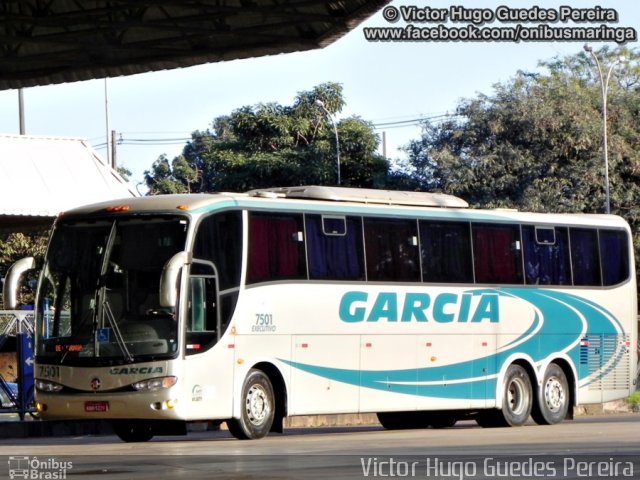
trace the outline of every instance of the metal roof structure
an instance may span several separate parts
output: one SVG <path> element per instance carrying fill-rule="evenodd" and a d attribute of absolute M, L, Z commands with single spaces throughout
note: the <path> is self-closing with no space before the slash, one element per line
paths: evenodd
<path fill-rule="evenodd" d="M 131 189 L 124 179 L 98 156 L 85 140 L 70 138 L 57 138 L 11 135 L 2 135 L 0 139 L 0 230 L 19 230 L 24 227 L 44 225 L 50 224 L 54 217 L 61 212 L 84 204 L 117 198 L 138 196 L 137 192 Z"/>
<path fill-rule="evenodd" d="M 0 3 L 0 90 L 118 76 L 190 66 L 199 64 L 321 48 L 335 41 L 391 0 L 115 0 L 6 0 Z"/>

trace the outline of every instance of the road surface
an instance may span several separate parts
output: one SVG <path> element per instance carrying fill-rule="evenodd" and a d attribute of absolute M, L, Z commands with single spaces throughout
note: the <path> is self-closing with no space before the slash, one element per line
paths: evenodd
<path fill-rule="evenodd" d="M 379 427 L 294 429 L 256 441 L 238 441 L 224 431 L 191 433 L 185 437 L 158 437 L 147 443 L 126 444 L 114 436 L 12 439 L 0 440 L 0 478 L 34 478 L 159 479 L 163 478 L 216 479 L 292 479 L 421 478 L 465 480 L 495 478 L 640 478 L 640 414 L 585 417 L 553 426 L 528 425 L 518 428 L 481 429 L 472 422 L 461 422 L 453 428 L 441 430 L 386 431 Z"/>

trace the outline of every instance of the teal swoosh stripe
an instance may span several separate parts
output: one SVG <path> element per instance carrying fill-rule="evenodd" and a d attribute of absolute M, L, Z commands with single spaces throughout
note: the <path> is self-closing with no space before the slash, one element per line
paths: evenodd
<path fill-rule="evenodd" d="M 584 313 L 587 319 L 588 327 L 585 337 L 599 336 L 604 347 L 605 337 L 615 337 L 619 334 L 624 331 L 621 322 L 610 312 L 601 306 L 585 298 L 572 295 L 561 294 L 565 302 L 572 307 Z M 579 379 L 583 380 L 592 374 L 592 378 L 587 382 L 580 385 L 586 386 L 598 381 L 617 367 L 624 357 L 627 348 L 616 341 L 616 349 L 603 354 L 600 361 L 601 368 L 595 375 L 586 368 L 579 368 L 578 373 Z M 590 348 L 577 345 L 573 348 L 569 354 L 575 365 L 580 365 L 580 354 L 581 348 Z M 545 292 L 549 295 L 558 295 L 558 292 Z"/>
<path fill-rule="evenodd" d="M 418 382 L 419 374 L 434 369 L 415 369 L 380 371 L 364 371 L 332 368 L 306 364 L 280 359 L 285 363 L 300 370 L 331 380 L 356 386 L 361 386 L 377 390 L 414 395 L 457 399 L 472 398 L 479 399 L 486 398 L 486 388 L 491 392 L 495 391 L 495 379 L 481 380 L 471 380 L 458 383 L 448 383 L 440 378 L 442 383 L 434 385 L 423 385 Z"/>
<path fill-rule="evenodd" d="M 565 352 L 571 357 L 575 365 L 579 365 L 580 340 L 585 335 L 608 335 L 617 333 L 614 323 L 621 323 L 609 312 L 600 306 L 572 294 L 547 290 L 531 290 L 516 288 L 476 290 L 474 294 L 491 293 L 506 297 L 519 298 L 535 306 L 543 318 L 535 317 L 533 326 L 517 339 L 523 342 L 517 345 L 512 341 L 497 353 L 473 360 L 441 366 L 391 370 L 357 370 L 326 367 L 280 359 L 285 363 L 302 371 L 339 382 L 379 390 L 423 396 L 450 398 L 485 398 L 487 391 L 490 397 L 495 391 L 496 376 L 504 362 L 513 354 L 522 353 L 528 355 L 537 364 L 557 352 Z M 607 371 L 616 366 L 621 358 L 620 351 L 609 354 L 602 362 L 604 366 L 616 355 Z M 535 322 L 543 322 L 536 336 L 530 336 L 536 327 Z M 501 319 L 504 328 L 508 331 L 508 319 Z M 578 371 L 580 378 L 586 377 L 589 373 Z M 600 377 L 607 372 L 600 372 Z"/>

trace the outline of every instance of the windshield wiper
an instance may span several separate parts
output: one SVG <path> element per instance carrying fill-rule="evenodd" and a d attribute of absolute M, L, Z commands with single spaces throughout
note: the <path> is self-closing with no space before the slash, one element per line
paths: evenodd
<path fill-rule="evenodd" d="M 102 306 L 103 314 L 106 316 L 113 331 L 116 342 L 126 360 L 130 363 L 134 362 L 134 357 L 129 351 L 120 330 L 118 326 L 114 315 L 109 303 L 105 298 Z"/>
<path fill-rule="evenodd" d="M 98 295 L 98 306 L 97 313 L 94 324 L 94 356 L 98 356 L 99 348 L 99 343 L 96 335 L 98 324 L 105 326 L 104 317 L 106 316 L 108 323 L 113 331 L 116 342 L 126 360 L 131 363 L 134 359 L 128 349 L 118 326 L 114 315 L 107 298 L 107 291 L 106 280 L 110 263 L 110 257 L 112 253 L 115 242 L 117 228 L 116 227 L 116 220 L 112 224 L 106 244 L 101 266 Z"/>
<path fill-rule="evenodd" d="M 105 297 L 101 310 L 103 315 L 107 318 L 109 326 L 112 328 L 117 344 L 126 360 L 130 363 L 134 362 L 134 357 L 129 351 L 123 338 L 108 301 Z M 93 307 L 90 307 L 76 328 L 76 333 L 71 336 L 67 344 L 67 347 L 61 355 L 58 363 L 63 364 L 68 354 L 71 350 L 70 347 L 78 337 L 88 319 L 92 318 L 96 319 L 95 311 L 97 310 Z M 97 323 L 94 321 L 91 333 L 93 336 L 94 344 L 94 348 L 96 348 L 97 338 L 96 339 Z M 94 356 L 95 354 L 96 350 L 94 350 Z"/>

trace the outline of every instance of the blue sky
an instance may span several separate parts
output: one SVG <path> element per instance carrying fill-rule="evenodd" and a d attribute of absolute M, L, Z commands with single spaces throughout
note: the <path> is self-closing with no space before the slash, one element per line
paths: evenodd
<path fill-rule="evenodd" d="M 142 182 L 143 174 L 162 153 L 171 158 L 179 153 L 191 131 L 207 129 L 215 117 L 226 114 L 239 107 L 264 102 L 291 104 L 297 92 L 308 90 L 321 83 L 330 81 L 342 83 L 347 104 L 339 118 L 355 115 L 376 123 L 404 120 L 453 112 L 460 99 L 491 93 L 493 84 L 508 81 L 518 70 L 535 71 L 539 61 L 579 53 L 584 42 L 533 42 L 509 43 L 435 42 L 431 41 L 375 43 L 364 40 L 362 28 L 366 26 L 405 26 L 403 21 L 390 25 L 379 11 L 362 25 L 328 47 L 320 50 L 204 65 L 181 69 L 114 78 L 107 80 L 109 129 L 118 132 L 126 143 L 117 147 L 118 162 L 133 172 L 131 183 Z M 102 79 L 68 84 L 28 88 L 24 91 L 27 134 L 87 138 L 104 156 L 106 135 L 105 83 Z M 579 8 L 592 8 L 597 5 L 618 11 L 619 21 L 611 27 L 630 27 L 640 30 L 640 2 L 628 0 L 568 0 L 560 1 L 478 0 L 474 1 L 438 0 L 395 0 L 390 5 L 441 8 L 457 5 L 494 10 L 501 5 L 520 8 L 540 7 L 557 9 L 561 4 Z M 14 90 L 0 92 L 0 133 L 18 134 L 18 93 Z M 403 157 L 398 148 L 421 135 L 417 125 L 404 128 L 386 128 L 387 155 L 392 158 Z M 179 139 L 172 144 L 132 144 L 135 139 Z M 494 22 L 486 26 L 508 26 L 504 23 Z M 587 23 L 581 26 L 599 26 L 602 22 Z M 594 50 L 605 44 L 592 42 Z"/>

